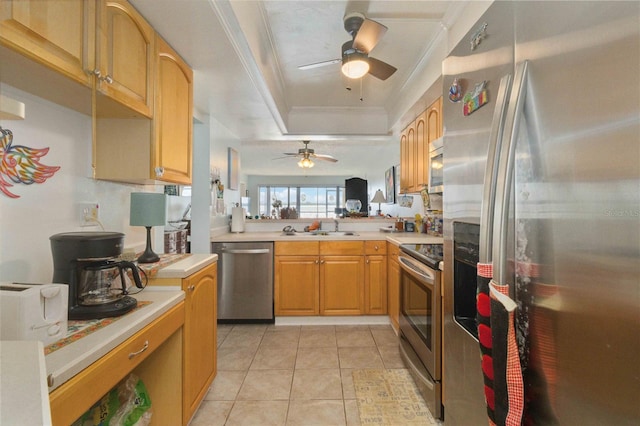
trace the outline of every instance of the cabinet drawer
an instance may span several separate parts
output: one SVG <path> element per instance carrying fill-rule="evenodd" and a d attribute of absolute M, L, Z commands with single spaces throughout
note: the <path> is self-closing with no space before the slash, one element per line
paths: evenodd
<path fill-rule="evenodd" d="M 375 240 L 371 241 L 364 241 L 365 254 L 370 255 L 379 254 L 383 255 L 387 253 L 387 242 L 383 240 Z"/>
<path fill-rule="evenodd" d="M 364 252 L 364 241 L 320 241 L 320 255 L 362 255 Z"/>
<path fill-rule="evenodd" d="M 50 401 L 53 425 L 70 424 L 76 420 L 96 402 L 152 353 L 177 330 L 184 324 L 184 302 L 181 303 L 128 339 L 113 350 L 78 374 L 50 394 Z"/>
<path fill-rule="evenodd" d="M 319 241 L 308 241 L 306 242 L 276 242 L 274 252 L 275 250 L 275 255 L 319 255 Z"/>
<path fill-rule="evenodd" d="M 387 244 L 387 248 L 388 254 L 389 256 L 394 258 L 394 260 L 397 260 L 397 256 L 399 255 L 399 250 L 400 252 L 399 246 L 396 245 L 392 243 L 388 242 Z"/>

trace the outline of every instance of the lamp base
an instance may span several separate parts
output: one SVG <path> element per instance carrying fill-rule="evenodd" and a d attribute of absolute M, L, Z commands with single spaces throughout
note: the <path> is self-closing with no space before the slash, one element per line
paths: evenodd
<path fill-rule="evenodd" d="M 137 260 L 138 263 L 153 263 L 159 261 L 160 257 L 155 253 L 153 251 L 151 247 L 151 226 L 146 226 L 147 233 L 146 248 L 142 255 L 139 256 Z"/>

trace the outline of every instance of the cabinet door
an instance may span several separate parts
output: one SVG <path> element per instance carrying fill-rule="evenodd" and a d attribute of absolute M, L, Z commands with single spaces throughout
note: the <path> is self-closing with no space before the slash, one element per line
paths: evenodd
<path fill-rule="evenodd" d="M 429 163 L 429 142 L 427 130 L 427 112 L 425 111 L 417 117 L 415 126 L 416 130 L 416 168 L 415 191 L 420 191 L 423 187 L 428 185 L 429 173 L 428 167 Z"/>
<path fill-rule="evenodd" d="M 364 256 L 321 256 L 320 265 L 320 315 L 360 315 L 364 313 Z"/>
<path fill-rule="evenodd" d="M 135 9 L 125 0 L 101 0 L 98 10 L 98 23 L 99 27 L 96 58 L 99 74 L 97 87 L 99 92 L 138 113 L 147 117 L 152 117 L 154 46 L 155 34 L 153 29 Z M 99 104 L 99 114 L 112 114 L 112 109 L 106 104 Z"/>
<path fill-rule="evenodd" d="M 319 315 L 319 261 L 318 256 L 275 256 L 275 293 L 274 298 L 275 305 L 274 309 L 276 315 Z"/>
<path fill-rule="evenodd" d="M 213 264 L 207 267 L 183 280 L 183 289 L 186 294 L 186 307 L 184 331 L 184 350 L 183 355 L 184 361 L 183 418 L 186 425 L 204 397 L 216 373 L 216 365 L 217 281 L 217 264 Z"/>
<path fill-rule="evenodd" d="M 154 159 L 151 173 L 155 172 L 156 168 L 160 168 L 161 177 L 163 181 L 181 184 L 190 185 L 192 176 L 192 121 L 193 99 L 193 73 L 190 68 L 181 58 L 161 37 L 156 37 L 156 61 L 156 90 L 154 116 L 155 130 L 154 141 L 155 139 Z"/>
<path fill-rule="evenodd" d="M 408 129 L 404 129 L 400 136 L 400 193 L 406 193 L 408 189 L 409 185 L 408 174 L 408 164 L 410 156 L 409 151 L 409 146 L 407 134 Z"/>
<path fill-rule="evenodd" d="M 399 251 L 398 247 L 388 242 L 388 271 L 387 275 L 388 293 L 388 312 L 392 326 L 397 330 L 399 330 L 399 317 L 400 295 L 400 268 L 397 259 Z"/>
<path fill-rule="evenodd" d="M 95 25 L 95 6 L 93 0 L 46 1 L 39 0 L 3 0 L 0 9 L 0 43 L 7 46 L 87 86 L 91 85 L 91 72 L 94 63 Z"/>
<path fill-rule="evenodd" d="M 387 256 L 383 255 L 367 255 L 365 261 L 365 314 L 387 314 Z"/>
<path fill-rule="evenodd" d="M 442 97 L 440 97 L 428 108 L 426 117 L 427 121 L 428 137 L 427 136 L 428 142 L 430 142 L 441 137 L 443 132 L 442 125 Z"/>

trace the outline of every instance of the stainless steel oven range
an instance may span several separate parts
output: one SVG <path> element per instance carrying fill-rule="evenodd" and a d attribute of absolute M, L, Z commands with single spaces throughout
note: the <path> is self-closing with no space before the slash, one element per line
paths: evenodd
<path fill-rule="evenodd" d="M 442 402 L 442 337 L 441 284 L 439 264 L 442 260 L 443 244 L 403 244 L 398 259 L 401 269 L 400 294 L 400 348 L 402 359 L 412 375 L 432 415 L 437 419 L 443 419 L 444 413 Z"/>

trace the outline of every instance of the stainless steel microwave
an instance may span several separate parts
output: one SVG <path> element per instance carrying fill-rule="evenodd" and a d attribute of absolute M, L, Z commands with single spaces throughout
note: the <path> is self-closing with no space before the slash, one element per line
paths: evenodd
<path fill-rule="evenodd" d="M 429 193 L 441 194 L 443 191 L 443 139 L 442 137 L 435 140 L 430 143 L 429 162 Z"/>

